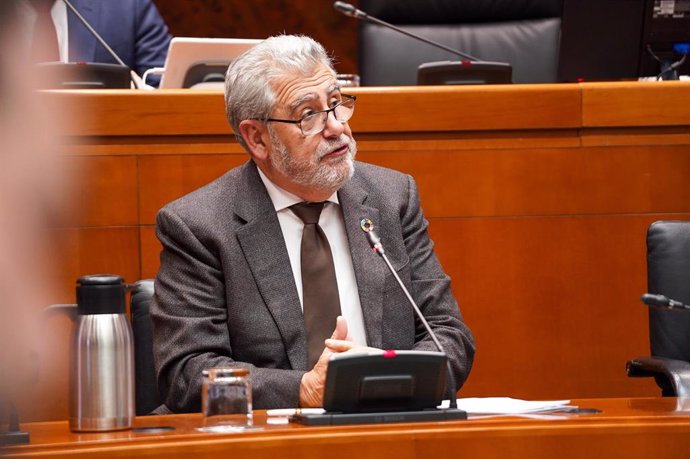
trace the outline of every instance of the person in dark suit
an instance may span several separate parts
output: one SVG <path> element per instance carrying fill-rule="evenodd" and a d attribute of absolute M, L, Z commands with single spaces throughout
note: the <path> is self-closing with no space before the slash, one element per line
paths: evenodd
<path fill-rule="evenodd" d="M 167 27 L 152 0 L 70 0 L 73 6 L 123 61 L 126 65 L 140 76 L 150 68 L 164 66 L 171 37 Z M 45 49 L 39 54 L 32 56 L 31 60 L 35 62 L 51 61 L 74 62 L 117 63 L 113 56 L 103 47 L 78 18 L 61 0 L 18 0 L 25 18 L 25 26 L 32 30 L 33 39 L 39 38 Z"/>
<path fill-rule="evenodd" d="M 113 49 L 123 62 L 140 76 L 147 70 L 154 67 L 163 67 L 171 38 L 166 25 L 153 2 L 149 0 L 119 0 L 115 1 L 89 0 L 72 0 L 72 4 Z M 116 63 L 112 57 L 94 38 L 74 14 L 68 11 L 69 49 L 69 58 L 71 62 L 89 62 Z"/>
<path fill-rule="evenodd" d="M 384 263 L 373 254 L 359 223 L 363 217 L 373 221 L 384 241 L 387 254 L 448 354 L 458 389 L 468 376 L 474 357 L 474 338 L 462 319 L 449 282 L 434 253 L 414 179 L 402 173 L 355 161 L 356 145 L 347 122 L 353 114 L 355 99 L 341 93 L 330 59 L 321 45 L 308 37 L 280 36 L 268 38 L 231 63 L 226 75 L 226 113 L 240 144 L 249 152 L 250 160 L 209 184 L 165 206 L 157 216 L 157 234 L 163 246 L 151 315 L 154 327 L 154 350 L 159 382 L 167 407 L 176 412 L 199 410 L 202 369 L 234 364 L 249 368 L 252 381 L 255 408 L 321 406 L 328 359 L 335 353 L 380 349 L 437 350 Z M 302 263 L 307 230 L 297 210 L 303 203 L 325 203 L 317 224 L 327 238 L 332 254 L 331 269 L 335 268 L 340 317 L 322 321 L 320 331 L 310 320 L 312 290 L 323 286 L 313 284 L 310 263 Z M 326 309 L 326 293 L 317 306 Z"/>

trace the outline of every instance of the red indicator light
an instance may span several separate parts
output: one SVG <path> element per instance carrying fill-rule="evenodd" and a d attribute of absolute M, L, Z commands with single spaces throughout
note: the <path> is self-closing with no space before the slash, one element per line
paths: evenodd
<path fill-rule="evenodd" d="M 386 350 L 385 352 L 384 350 L 383 357 L 386 358 L 395 358 L 397 355 L 395 350 Z"/>

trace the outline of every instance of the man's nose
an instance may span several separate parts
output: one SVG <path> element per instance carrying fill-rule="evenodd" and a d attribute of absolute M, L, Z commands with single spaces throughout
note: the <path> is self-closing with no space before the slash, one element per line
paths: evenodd
<path fill-rule="evenodd" d="M 327 116 L 323 133 L 324 137 L 335 137 L 339 136 L 343 133 L 345 128 L 343 122 L 337 120 L 335 116 L 335 111 L 330 111 Z"/>

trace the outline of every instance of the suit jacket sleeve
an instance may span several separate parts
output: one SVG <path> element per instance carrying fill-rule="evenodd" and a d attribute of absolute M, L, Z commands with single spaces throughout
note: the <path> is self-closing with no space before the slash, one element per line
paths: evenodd
<path fill-rule="evenodd" d="M 468 377 L 473 361 L 475 349 L 473 335 L 462 319 L 459 308 L 450 287 L 450 279 L 444 272 L 434 252 L 434 245 L 427 232 L 428 224 L 420 207 L 419 197 L 416 185 L 412 177 L 408 176 L 408 195 L 407 204 L 400 209 L 403 242 L 409 259 L 409 290 L 449 357 L 456 384 L 456 390 L 462 386 Z M 414 349 L 419 350 L 435 351 L 436 347 L 420 321 L 416 320 Z"/>
<path fill-rule="evenodd" d="M 141 77 L 145 71 L 154 67 L 163 67 L 167 54 L 168 48 L 171 38 L 166 25 L 153 2 L 149 0 L 140 0 L 140 4 L 137 10 L 135 37 L 134 37 L 135 52 L 134 61 L 130 64 Z M 157 86 L 160 79 L 159 77 L 152 77 L 150 82 Z"/>
<path fill-rule="evenodd" d="M 174 412 L 199 411 L 202 377 L 202 369 L 235 364 L 249 368 L 252 381 L 255 408 L 298 406 L 300 380 L 305 371 L 270 368 L 260 368 L 248 363 L 234 361 L 228 329 L 228 312 L 225 300 L 224 270 L 230 270 L 233 266 L 223 266 L 213 248 L 190 229 L 190 225 L 171 208 L 166 207 L 159 213 L 157 221 L 157 235 L 163 246 L 160 269 L 155 284 L 155 295 L 151 313 L 154 329 L 154 353 L 158 375 L 158 383 L 166 405 Z"/>

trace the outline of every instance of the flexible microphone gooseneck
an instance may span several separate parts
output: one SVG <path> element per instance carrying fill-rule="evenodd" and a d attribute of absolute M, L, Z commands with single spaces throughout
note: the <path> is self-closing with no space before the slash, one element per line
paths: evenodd
<path fill-rule="evenodd" d="M 690 305 L 685 304 L 679 301 L 674 300 L 666 297 L 666 296 L 658 294 L 652 294 L 646 293 L 642 295 L 641 300 L 643 303 L 649 306 L 664 309 L 683 309 L 687 310 L 690 309 Z"/>
<path fill-rule="evenodd" d="M 381 256 L 389 270 L 392 274 L 418 317 L 424 326 L 439 352 L 443 353 L 446 357 L 448 376 L 448 384 L 447 391 L 450 405 L 449 408 L 453 409 L 457 408 L 455 385 L 455 381 L 448 356 L 416 303 L 393 267 L 385 253 L 380 237 L 375 233 L 373 222 L 367 218 L 363 218 L 360 222 L 360 228 L 366 235 L 368 241 L 373 251 Z"/>
<path fill-rule="evenodd" d="M 389 23 L 369 15 L 363 11 L 358 9 L 351 4 L 340 1 L 335 1 L 333 6 L 338 11 L 346 15 L 359 20 L 363 20 L 384 26 L 405 35 L 444 50 L 471 62 L 480 60 L 477 58 L 439 43 L 406 31 Z"/>
<path fill-rule="evenodd" d="M 103 46 L 119 65 L 129 68 L 124 62 L 96 31 L 71 3 L 69 0 L 62 0 L 63 2 L 72 12 L 87 29 L 92 36 Z M 130 69 L 130 73 L 132 81 L 137 89 L 139 89 L 142 82 L 141 78 L 134 70 Z"/>

